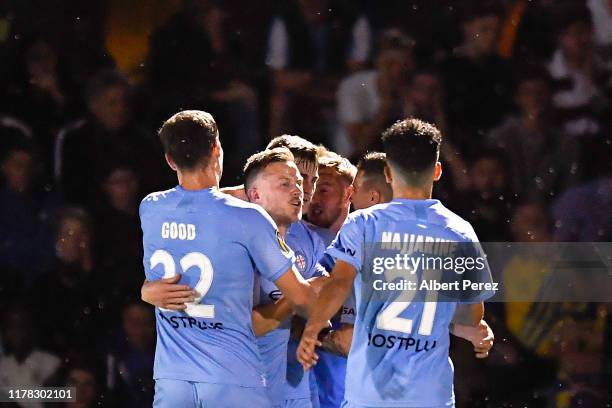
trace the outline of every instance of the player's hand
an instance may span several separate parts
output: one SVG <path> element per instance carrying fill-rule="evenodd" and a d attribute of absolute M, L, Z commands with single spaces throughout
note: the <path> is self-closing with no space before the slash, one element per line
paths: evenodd
<path fill-rule="evenodd" d="M 325 276 L 316 276 L 318 277 L 314 277 L 307 280 L 317 296 L 319 294 L 322 289 L 329 280 L 329 277 Z"/>
<path fill-rule="evenodd" d="M 319 357 L 314 350 L 318 346 L 322 346 L 322 344 L 318 339 L 318 337 L 320 330 L 313 328 L 309 323 L 304 330 L 299 344 L 297 350 L 297 358 L 303 367 L 305 371 L 313 367 L 317 362 Z"/>
<path fill-rule="evenodd" d="M 186 304 L 194 301 L 197 295 L 195 291 L 187 285 L 177 284 L 180 279 L 180 275 L 178 274 L 173 277 L 154 281 L 145 281 L 141 289 L 141 296 L 142 300 L 155 306 L 171 310 L 181 311 L 186 309 Z"/>
<path fill-rule="evenodd" d="M 473 344 L 476 357 L 480 359 L 488 357 L 489 352 L 494 343 L 494 334 L 492 330 L 485 320 L 481 320 L 477 326 L 468 326 L 455 324 L 453 328 L 452 333 L 457 336 L 465 339 L 469 341 Z"/>

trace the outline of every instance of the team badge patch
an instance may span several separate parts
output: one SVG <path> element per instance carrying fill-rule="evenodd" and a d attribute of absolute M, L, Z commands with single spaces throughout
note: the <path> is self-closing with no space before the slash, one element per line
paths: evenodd
<path fill-rule="evenodd" d="M 296 252 L 296 257 L 295 264 L 298 268 L 299 272 L 302 273 L 305 271 L 306 267 L 306 260 L 303 254 L 298 252 L 297 254 Z"/>
<path fill-rule="evenodd" d="M 289 248 L 286 244 L 284 240 L 281 236 L 278 230 L 276 231 L 276 235 L 279 245 L 284 253 L 288 253 L 290 252 Z"/>

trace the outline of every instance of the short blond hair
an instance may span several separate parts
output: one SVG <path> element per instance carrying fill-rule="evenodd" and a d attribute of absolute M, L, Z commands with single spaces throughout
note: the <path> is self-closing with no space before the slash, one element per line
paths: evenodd
<path fill-rule="evenodd" d="M 357 172 L 357 168 L 347 159 L 334 152 L 327 150 L 320 157 L 318 162 L 319 166 L 319 169 L 323 168 L 327 168 L 335 170 L 347 183 L 347 184 L 351 185 L 353 182 Z"/>

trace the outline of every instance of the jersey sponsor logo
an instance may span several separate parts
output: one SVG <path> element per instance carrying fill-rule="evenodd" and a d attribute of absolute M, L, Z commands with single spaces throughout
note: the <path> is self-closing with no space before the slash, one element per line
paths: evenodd
<path fill-rule="evenodd" d="M 163 312 L 159 311 L 159 316 L 161 317 L 162 321 L 170 325 L 173 329 L 190 328 L 188 329 L 195 328 L 202 330 L 224 330 L 223 322 L 209 322 L 197 319 L 193 317 L 187 316 L 165 316 Z"/>
<path fill-rule="evenodd" d="M 356 252 L 356 250 L 348 248 L 342 247 L 338 248 L 337 248 L 340 252 L 345 253 L 346 253 L 351 256 L 355 256 Z"/>
<path fill-rule="evenodd" d="M 290 252 L 289 248 L 282 237 L 281 236 L 278 230 L 276 231 L 276 235 L 279 245 L 284 253 L 288 253 Z"/>
<path fill-rule="evenodd" d="M 171 222 L 163 222 L 161 228 L 161 237 L 164 239 L 192 240 L 195 240 L 196 236 L 196 228 L 194 224 L 190 224 Z"/>
<path fill-rule="evenodd" d="M 299 272 L 301 273 L 305 272 L 306 268 L 306 264 L 307 264 L 305 256 L 302 253 L 298 252 L 296 254 L 296 259 L 295 263 L 298 268 Z"/>
<path fill-rule="evenodd" d="M 435 348 L 437 344 L 437 340 L 430 340 L 416 339 L 413 337 L 406 337 L 390 335 L 388 336 L 381 334 L 372 335 L 372 333 L 368 333 L 368 346 L 379 348 L 395 349 L 408 351 L 408 349 L 417 353 L 425 351 L 429 351 Z"/>
<path fill-rule="evenodd" d="M 354 308 L 344 307 L 342 309 L 342 315 L 355 315 L 355 311 Z"/>

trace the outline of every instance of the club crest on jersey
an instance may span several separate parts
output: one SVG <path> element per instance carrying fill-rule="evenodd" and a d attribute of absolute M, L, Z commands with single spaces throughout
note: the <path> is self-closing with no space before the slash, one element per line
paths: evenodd
<path fill-rule="evenodd" d="M 278 230 L 276 231 L 276 235 L 279 245 L 284 253 L 288 253 L 290 252 L 289 248 L 286 244 L 284 240 L 281 236 Z"/>
<path fill-rule="evenodd" d="M 300 252 L 296 252 L 296 257 L 295 264 L 297 267 L 300 273 L 302 273 L 305 271 L 306 267 L 306 260 L 305 256 L 301 253 Z"/>

